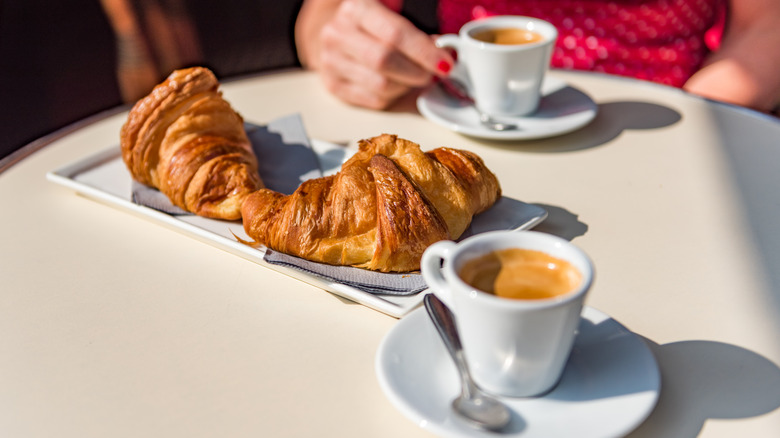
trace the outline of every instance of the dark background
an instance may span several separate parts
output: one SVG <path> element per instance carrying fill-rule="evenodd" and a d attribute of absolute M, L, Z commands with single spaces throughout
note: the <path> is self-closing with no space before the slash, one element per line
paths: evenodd
<path fill-rule="evenodd" d="M 78 120 L 122 104 L 116 77 L 116 54 L 114 34 L 98 0 L 0 0 L 0 158 L 36 139 Z M 206 63 L 220 79 L 264 70 L 298 66 L 293 37 L 294 20 L 302 0 L 204 0 L 187 2 L 198 31 Z"/>

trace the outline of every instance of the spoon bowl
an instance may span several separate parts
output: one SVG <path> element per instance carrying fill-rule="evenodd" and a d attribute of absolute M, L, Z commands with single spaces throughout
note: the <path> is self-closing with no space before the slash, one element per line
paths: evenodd
<path fill-rule="evenodd" d="M 461 394 L 452 403 L 452 407 L 455 412 L 473 426 L 484 429 L 495 431 L 500 430 L 507 426 L 511 418 L 508 408 L 499 401 L 489 396 L 477 387 L 471 377 L 464 357 L 461 343 L 454 321 L 454 317 L 446 305 L 434 295 L 429 293 L 424 298 L 424 305 L 436 328 L 455 363 L 461 379 Z"/>
<path fill-rule="evenodd" d="M 480 121 L 482 125 L 492 130 L 501 131 L 514 130 L 518 128 L 518 125 L 506 122 L 501 122 L 493 118 L 489 115 L 481 111 L 475 107 L 479 114 Z"/>

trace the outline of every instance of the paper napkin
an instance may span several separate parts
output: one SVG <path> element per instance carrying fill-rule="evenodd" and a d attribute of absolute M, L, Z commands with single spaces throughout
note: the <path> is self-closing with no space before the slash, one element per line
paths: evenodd
<path fill-rule="evenodd" d="M 344 284 L 373 294 L 394 295 L 399 296 L 416 294 L 428 287 L 419 273 L 384 273 L 346 266 L 335 266 L 321 263 L 313 262 L 268 249 L 265 255 L 264 260 L 271 264 L 290 267 L 324 279 Z"/>

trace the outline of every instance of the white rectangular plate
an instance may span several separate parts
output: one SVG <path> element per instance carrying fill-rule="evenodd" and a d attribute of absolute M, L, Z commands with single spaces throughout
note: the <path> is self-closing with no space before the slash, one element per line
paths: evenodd
<path fill-rule="evenodd" d="M 418 306 L 424 293 L 408 296 L 396 296 L 372 294 L 343 284 L 330 281 L 289 268 L 270 264 L 263 260 L 264 248 L 253 248 L 236 241 L 234 234 L 242 239 L 251 240 L 245 233 L 241 223 L 204 218 L 192 215 L 174 216 L 131 202 L 131 178 L 121 158 L 120 147 L 116 146 L 48 173 L 47 178 L 51 181 L 69 188 L 87 197 L 144 217 L 273 270 L 278 271 L 297 279 L 394 317 L 400 318 Z M 512 200 L 502 204 L 512 209 L 512 214 L 492 209 L 475 218 L 474 228 L 481 228 L 480 224 L 499 223 L 499 228 L 528 229 L 543 221 L 547 214 L 541 207 Z M 336 148 L 343 152 L 344 147 L 313 140 L 312 145 L 324 165 L 327 160 L 326 153 Z M 506 224 L 508 215 L 513 218 Z"/>

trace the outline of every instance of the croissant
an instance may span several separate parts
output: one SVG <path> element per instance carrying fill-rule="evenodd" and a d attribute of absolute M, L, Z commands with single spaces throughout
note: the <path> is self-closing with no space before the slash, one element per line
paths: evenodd
<path fill-rule="evenodd" d="M 211 70 L 200 67 L 174 71 L 163 83 L 156 86 L 151 93 L 135 104 L 121 130 L 120 141 L 123 159 L 133 178 L 142 183 L 159 189 L 177 206 L 195 214 L 207 217 L 231 220 L 240 219 L 242 202 L 248 194 L 264 187 L 258 172 L 258 164 L 244 129 L 242 117 L 234 111 L 218 90 L 219 83 Z"/>
<path fill-rule="evenodd" d="M 424 154 L 417 143 L 386 134 L 359 143 L 359 151 L 345 163 L 337 174 L 306 181 L 292 194 L 286 196 L 268 189 L 262 189 L 247 196 L 242 208 L 243 225 L 247 235 L 257 243 L 278 251 L 314 261 L 337 265 L 347 265 L 385 272 L 417 271 L 423 251 L 432 243 L 446 239 L 457 239 L 469 226 L 474 215 L 488 209 L 500 196 L 501 190 L 497 179 L 477 155 L 467 151 L 441 147 Z"/>

